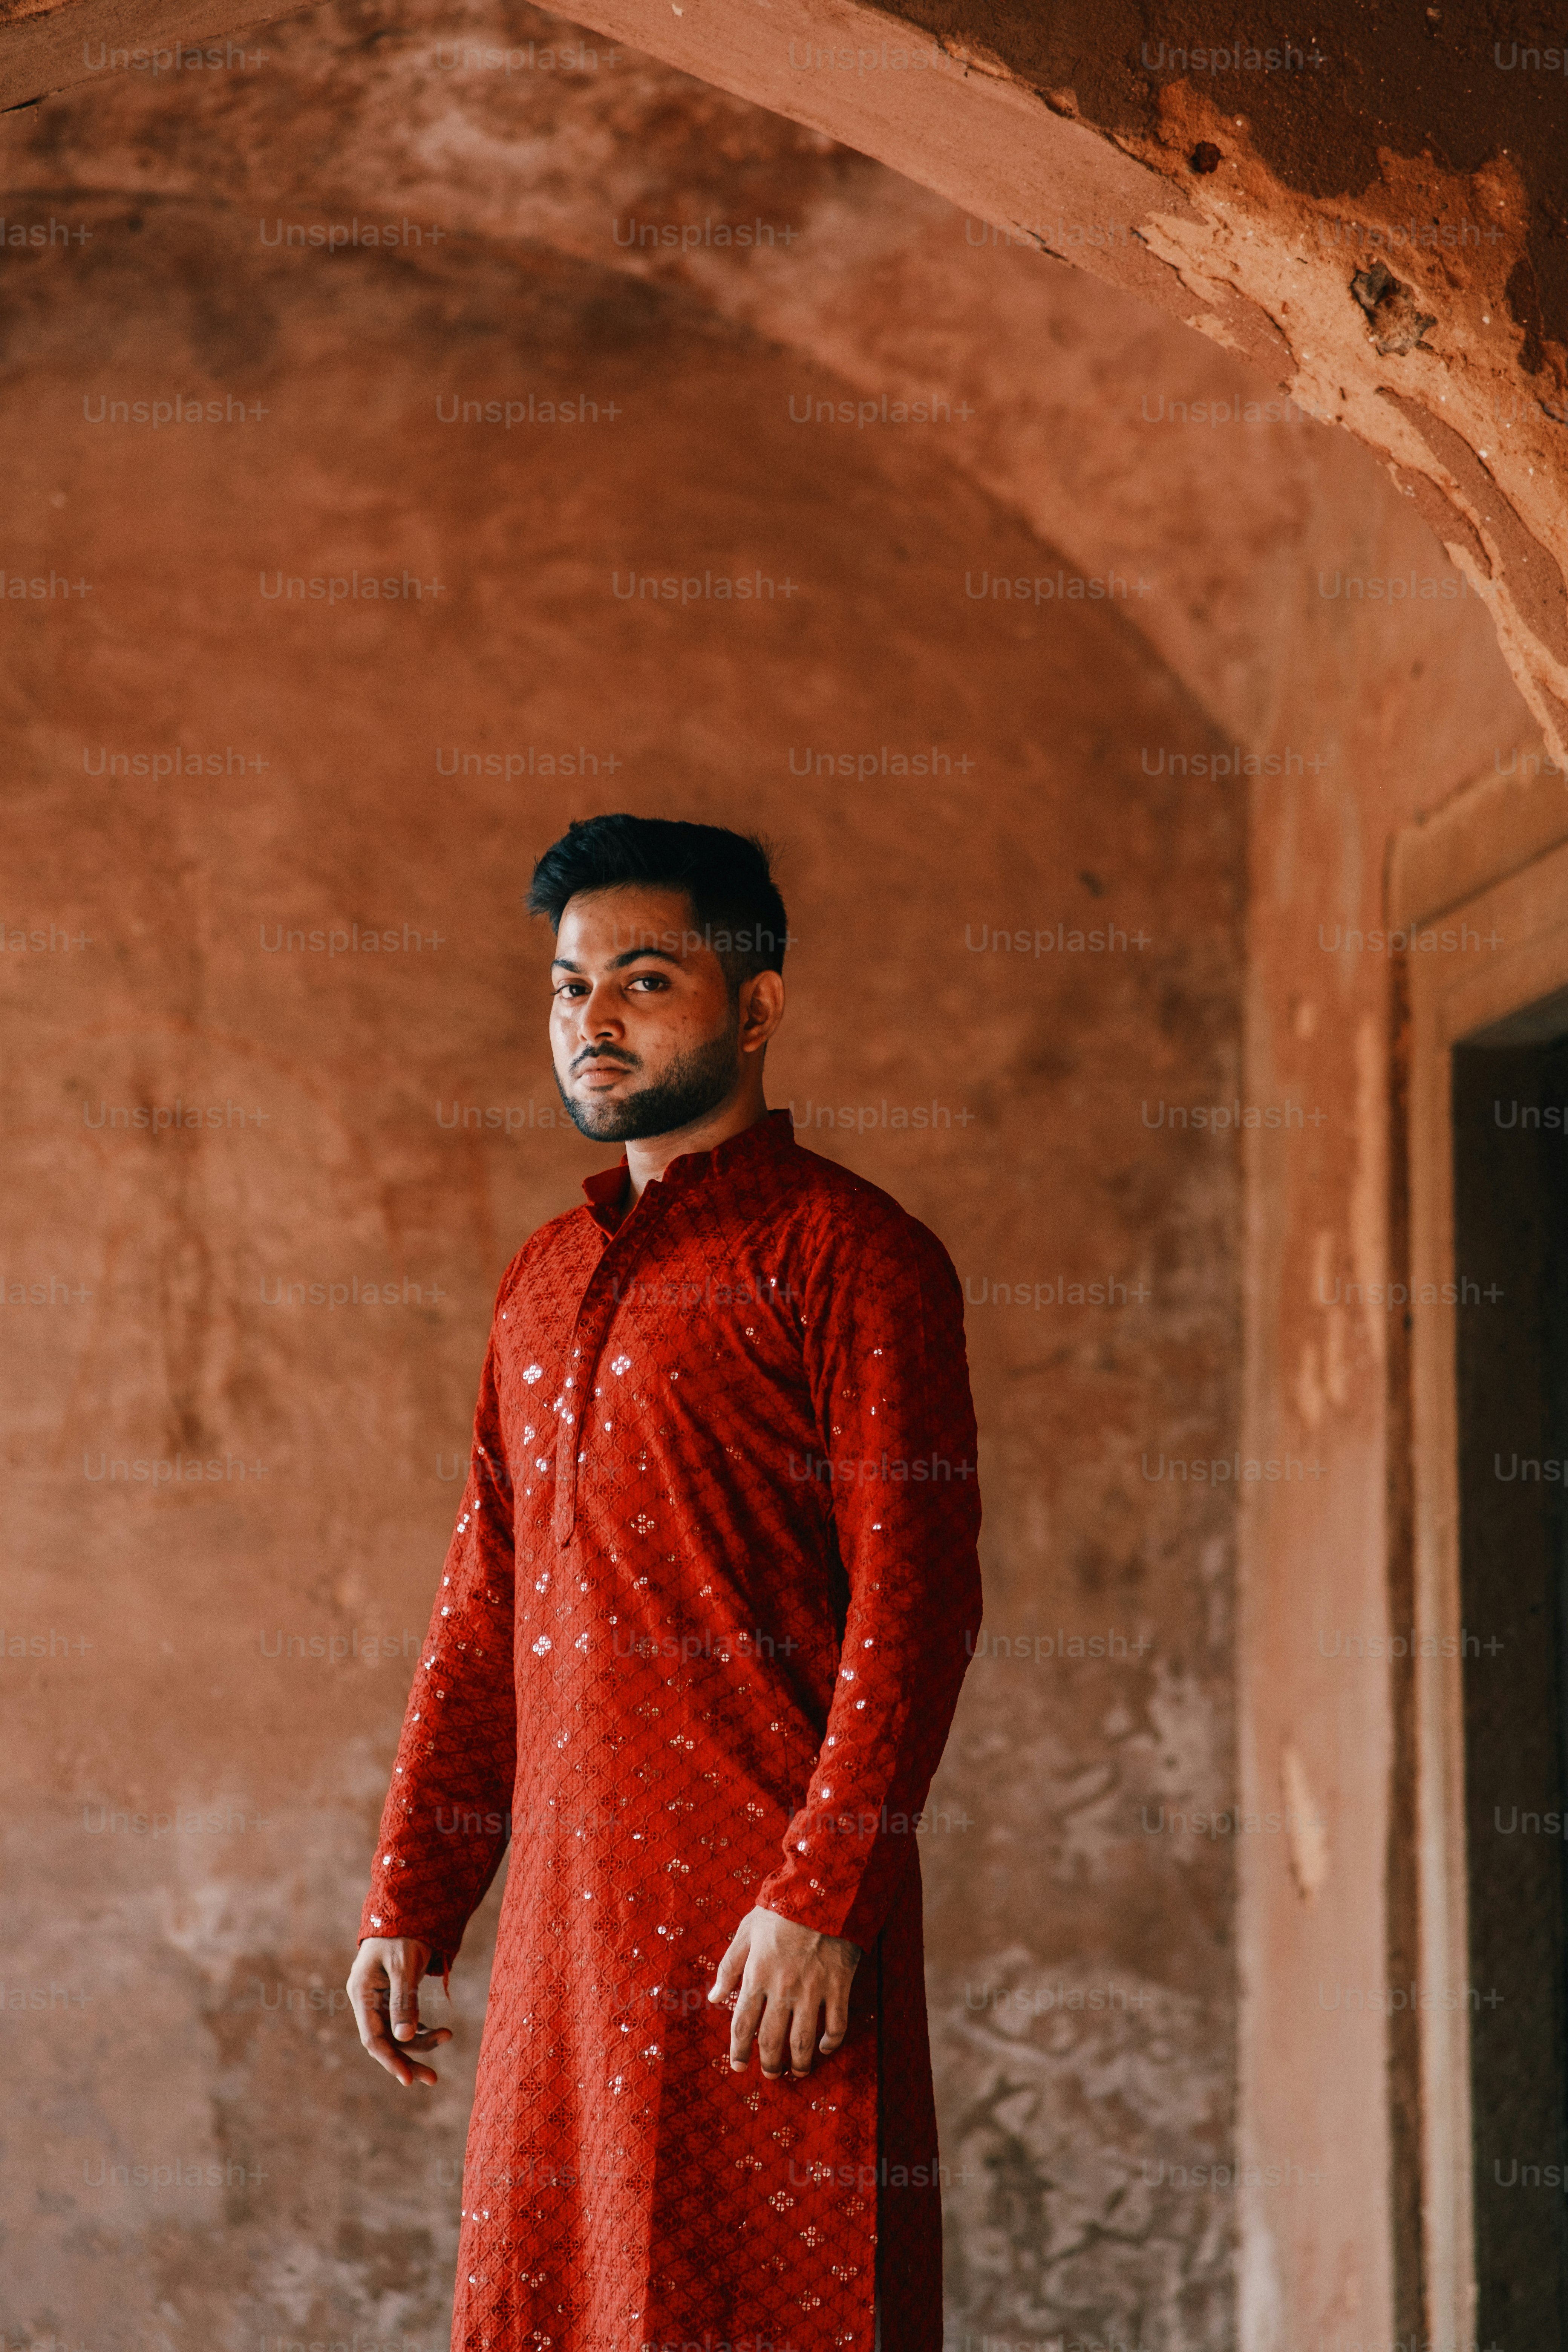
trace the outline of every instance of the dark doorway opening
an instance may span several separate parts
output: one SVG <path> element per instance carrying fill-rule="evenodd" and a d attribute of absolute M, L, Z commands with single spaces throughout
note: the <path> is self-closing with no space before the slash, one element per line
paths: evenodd
<path fill-rule="evenodd" d="M 1514 2349 L 1568 2346 L 1568 998 L 1555 998 L 1458 1045 L 1453 1055 L 1456 1311 L 1468 1948 L 1468 1984 L 1442 1990 L 1469 2011 L 1479 2343 Z"/>

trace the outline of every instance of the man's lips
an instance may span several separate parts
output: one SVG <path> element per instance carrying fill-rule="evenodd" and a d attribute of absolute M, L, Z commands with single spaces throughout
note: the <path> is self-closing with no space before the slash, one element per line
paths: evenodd
<path fill-rule="evenodd" d="M 605 1058 L 595 1058 L 581 1062 L 574 1066 L 574 1076 L 628 1075 L 630 1066 L 617 1061 Z"/>

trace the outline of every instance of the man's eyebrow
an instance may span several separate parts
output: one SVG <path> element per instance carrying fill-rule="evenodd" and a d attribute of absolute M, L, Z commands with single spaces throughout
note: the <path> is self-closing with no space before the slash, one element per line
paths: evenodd
<path fill-rule="evenodd" d="M 630 949 L 609 959 L 605 969 L 617 970 L 643 957 L 652 957 L 680 969 L 683 961 L 679 955 L 657 947 L 648 946 Z M 583 967 L 571 959 L 558 957 L 552 960 L 552 969 L 582 974 Z"/>

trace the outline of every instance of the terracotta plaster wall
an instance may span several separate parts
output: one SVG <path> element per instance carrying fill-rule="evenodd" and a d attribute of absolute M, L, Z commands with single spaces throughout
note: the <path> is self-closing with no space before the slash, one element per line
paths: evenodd
<path fill-rule="evenodd" d="M 1297 1098 L 1331 1113 L 1316 1134 L 1248 1137 L 1245 1456 L 1305 1456 L 1315 1467 L 1307 1482 L 1242 1489 L 1239 1662 L 1241 1791 L 1251 1811 L 1294 1805 L 1308 1827 L 1296 1840 L 1248 1843 L 1239 1858 L 1243 2145 L 1258 2166 L 1289 2146 L 1321 2179 L 1322 2206 L 1307 2227 L 1246 2194 L 1240 2313 L 1245 2341 L 1260 2348 L 1407 2337 L 1426 2323 L 1418 2178 L 1417 2032 L 1408 2013 L 1421 1968 L 1415 1938 L 1411 1720 L 1415 1667 L 1381 1664 L 1378 1641 L 1410 1629 L 1408 1317 L 1390 1286 L 1405 1278 L 1403 1003 L 1409 958 L 1389 951 L 1388 877 L 1393 835 L 1458 798 L 1433 782 L 1473 774 L 1502 843 L 1542 762 L 1479 663 L 1448 682 L 1443 731 L 1397 723 L 1400 698 L 1355 691 L 1367 638 L 1376 633 L 1414 679 L 1432 661 L 1432 636 L 1415 611 L 1371 622 L 1342 604 L 1319 649 L 1321 668 L 1293 682 L 1312 708 L 1361 706 L 1343 767 L 1288 796 L 1254 787 L 1246 1061 L 1252 1099 Z M 1452 913 L 1422 928 L 1414 953 L 1478 962 L 1508 944 Z M 1360 559 L 1392 574 L 1410 562 L 1401 532 L 1381 518 L 1361 541 Z M 1373 2176 L 1388 2184 L 1374 2231 L 1354 2212 L 1359 2186 Z M 1458 1987 L 1424 1982 L 1430 2000 L 1460 1999 Z"/>
<path fill-rule="evenodd" d="M 16 568 L 93 579 L 91 597 L 19 605 L 26 650 L 6 688 L 22 750 L 19 844 L 41 921 L 93 944 L 6 962 L 18 1019 L 15 1276 L 93 1295 L 10 1318 L 34 1630 L 97 1644 L 37 1669 L 37 1790 L 18 1810 L 48 1971 L 81 2005 L 18 2027 L 38 2147 L 10 2177 L 32 2244 L 12 2326 L 89 2345 L 440 2329 L 461 2139 L 461 2075 L 426 2117 L 392 2111 L 330 2006 L 406 1676 L 402 1648 L 424 1625 L 494 1276 L 595 1157 L 554 1129 L 537 1023 L 541 951 L 515 911 L 530 859 L 569 814 L 617 803 L 761 824 L 781 838 L 798 945 L 774 1097 L 854 1115 L 816 1134 L 932 1221 L 964 1272 L 987 1456 L 989 1622 L 1014 1650 L 976 1659 L 941 1790 L 951 1819 L 926 1853 L 954 2333 L 1185 2347 L 1228 2339 L 1237 2241 L 1247 2342 L 1310 2345 L 1321 2322 L 1394 2332 L 1385 2047 L 1378 2020 L 1322 2013 L 1317 1981 L 1383 1982 L 1389 1691 L 1313 1660 L 1318 1626 L 1383 1622 L 1384 1390 L 1377 1329 L 1317 1302 L 1317 1272 L 1380 1263 L 1386 1140 L 1387 960 L 1323 950 L 1317 925 L 1377 921 L 1386 835 L 1529 740 L 1488 610 L 1371 459 L 1206 340 L 802 129 L 519 5 L 452 16 L 334 8 L 268 31 L 265 60 L 197 80 L 121 74 L 9 122 L 11 205 L 68 234 L 16 268 L 3 407 L 30 451 L 12 509 Z M 446 584 L 434 608 L 274 604 L 258 578 L 403 568 Z M 1322 1474 L 1247 1486 L 1240 1676 L 1231 1636 L 1233 1494 L 1163 1472 L 1243 1451 Z M 619 600 L 626 573 L 754 572 L 801 586 L 754 609 Z M 152 1812 L 213 1793 L 275 1827 L 162 1836 L 78 1831 L 81 1805 Z M 263 1283 L 361 1276 L 446 1294 L 357 1316 L 266 1307 Z M 361 921 L 443 940 L 386 960 L 266 952 L 275 928 Z M 218 429 L 89 423 L 100 401 L 183 392 L 267 410 Z M 1178 1815 L 1281 1811 L 1285 1748 L 1325 1843 L 1160 1829 Z M 592 427 L 446 425 L 452 401 L 578 395 L 604 407 Z M 131 1491 L 80 1466 L 196 1450 L 268 1475 Z M 440 226 L 440 243 L 332 253 L 268 240 L 360 218 Z M 248 1116 L 198 1133 L 89 1128 L 81 1107 L 184 1102 Z M 624 245 L 625 229 L 763 218 L 793 235 L 769 247 Z M 1310 1129 L 1174 1131 L 1159 1111 L 1226 1103 L 1322 1113 Z M 222 2189 L 93 2188 L 83 2167 L 234 2162 Z M 969 593 L 972 582 L 1128 581 L 1115 612 Z M 209 779 L 84 768 L 176 745 L 265 762 Z M 994 933 L 1115 924 L 1138 948 L 997 955 Z M 264 1655 L 263 1641 L 390 1639 L 374 1665 Z M 881 1125 L 881 1105 L 938 1100 L 960 1123 L 926 1139 Z M 1276 2177 L 1247 2190 L 1193 2179 L 1242 2155 Z M 935 781 L 896 773 L 897 754 L 935 745 L 956 764 Z M 884 425 L 880 405 L 938 396 L 939 424 Z M 540 767 L 583 746 L 603 763 L 586 785 Z M 1058 1304 L 1058 1286 L 1110 1280 L 1127 1301 Z M 497 1112 L 502 1132 L 442 1129 L 457 1103 Z M 455 1980 L 471 2054 L 480 1968 Z"/>
<path fill-rule="evenodd" d="M 544 947 L 517 911 L 531 858 L 571 813 L 615 804 L 762 824 L 782 841 L 795 1003 L 773 1082 L 825 1148 L 889 1184 L 945 1236 L 966 1278 L 986 1450 L 992 1626 L 1020 1651 L 977 1659 L 927 1852 L 959 2322 L 978 2331 L 1159 2329 L 1162 2342 L 1211 2345 L 1228 2329 L 1227 2200 L 1162 2182 L 1160 2164 L 1223 2161 L 1230 2140 L 1229 1857 L 1157 1827 L 1160 1803 L 1222 1805 L 1229 1784 L 1229 1510 L 1138 1466 L 1152 1428 L 1207 1457 L 1235 1442 L 1237 1157 L 1143 1122 L 1142 1102 L 1225 1099 L 1238 1082 L 1242 825 L 1236 796 L 1146 777 L 1140 745 L 1202 746 L 1211 724 L 1120 608 L 1002 609 L 964 596 L 965 566 L 1054 575 L 1063 558 L 949 463 L 936 436 L 805 437 L 789 427 L 778 351 L 683 294 L 522 247 L 334 257 L 267 249 L 220 207 L 148 203 L 136 230 L 45 255 L 19 283 L 3 399 L 19 433 L 11 562 L 92 587 L 17 606 L 6 692 L 16 765 L 12 837 L 47 946 L 7 955 L 10 1276 L 45 1290 L 7 1308 L 9 1490 L 24 1566 L 13 1622 L 47 1653 L 6 1663 L 26 1772 L 9 1823 L 20 1988 L 47 2004 L 14 2013 L 7 2333 L 95 2347 L 441 2336 L 485 1937 L 458 1969 L 460 2052 L 437 2098 L 400 2102 L 333 2012 L 395 1731 L 447 1532 L 493 1283 L 515 1244 L 603 1159 L 555 1128 L 542 1037 Z M 598 402 L 599 424 L 474 444 L 438 421 L 437 397 L 510 391 Z M 243 424 L 135 434 L 91 422 L 99 394 L 149 396 L 161 385 L 246 405 Z M 289 603 L 262 582 L 404 571 L 444 586 L 433 603 Z M 742 605 L 618 598 L 628 572 L 768 576 L 793 592 Z M 397 1304 L 279 1304 L 279 1284 L 396 1284 Z M 875 775 L 792 774 L 817 749 L 877 755 Z M 939 757 L 937 778 L 881 775 L 882 745 Z M 330 950 L 353 922 L 395 937 L 393 951 Z M 842 385 L 795 356 L 786 381 L 826 398 Z M 587 782 L 541 774 L 542 758 L 599 759 Z M 177 745 L 222 773 L 150 772 Z M 1069 1304 L 1060 1286 L 1110 1280 L 1110 1304 Z M 501 1129 L 449 1126 L 458 1105 L 501 1114 Z M 111 208 L 79 198 L 71 222 L 102 228 Z"/>
<path fill-rule="evenodd" d="M 1303 1480 L 1243 1486 L 1238 1669 L 1241 1802 L 1252 1815 L 1292 1808 L 1304 1826 L 1296 1838 L 1243 1837 L 1238 1856 L 1242 2149 L 1254 2172 L 1242 2189 L 1241 2334 L 1256 2350 L 1410 2337 L 1425 2329 L 1416 2179 L 1415 2040 L 1392 2004 L 1415 1976 L 1410 1752 L 1400 1745 L 1409 1673 L 1352 1654 L 1364 1637 L 1408 1626 L 1406 1325 L 1384 1302 L 1402 1265 L 1401 957 L 1389 951 L 1388 873 L 1393 835 L 1452 803 L 1478 778 L 1506 803 L 1542 760 L 1482 630 L 1420 593 L 1436 584 L 1426 533 L 1406 504 L 1314 510 L 1298 546 L 1314 614 L 1282 667 L 1276 724 L 1289 736 L 1333 713 L 1342 731 L 1337 761 L 1279 790 L 1261 777 L 1251 785 L 1246 1098 L 1256 1105 L 1291 1099 L 1327 1116 L 1295 1134 L 1258 1127 L 1246 1137 L 1247 1325 L 1243 1459 L 1255 1464 L 1297 1456 L 1316 1466 Z M 1426 929 L 1415 952 L 1479 960 L 1500 943 L 1447 924 Z M 1288 2150 L 1314 2190 L 1277 2200 L 1258 2185 Z M 1364 601 L 1378 580 L 1409 583 L 1405 600 Z"/>

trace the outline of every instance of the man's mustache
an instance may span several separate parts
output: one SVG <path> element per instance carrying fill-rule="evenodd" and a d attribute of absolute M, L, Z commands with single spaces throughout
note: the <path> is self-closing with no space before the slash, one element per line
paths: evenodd
<path fill-rule="evenodd" d="M 574 1075 L 588 1061 L 612 1061 L 629 1070 L 634 1070 L 640 1066 L 640 1059 L 609 1048 L 588 1048 L 572 1061 L 570 1075 Z"/>

